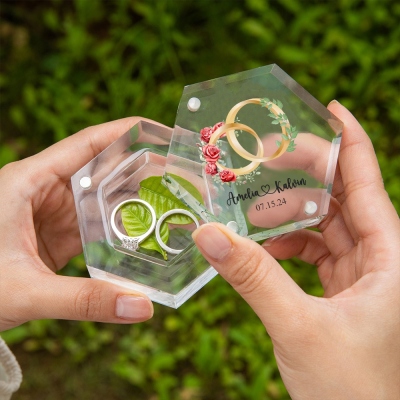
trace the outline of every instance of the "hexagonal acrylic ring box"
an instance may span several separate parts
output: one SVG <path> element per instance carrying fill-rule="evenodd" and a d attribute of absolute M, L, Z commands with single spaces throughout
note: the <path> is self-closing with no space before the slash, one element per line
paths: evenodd
<path fill-rule="evenodd" d="M 173 129 L 153 123 L 141 121 L 133 127 L 80 170 L 71 179 L 86 264 L 91 277 L 108 281 L 146 294 L 154 301 L 172 307 L 177 308 L 217 274 L 201 255 L 191 239 L 191 233 L 201 221 L 186 205 L 179 200 L 161 183 Z M 201 202 L 201 196 L 191 183 L 173 174 L 174 179 Z"/>
<path fill-rule="evenodd" d="M 185 87 L 179 106 L 174 129 L 148 122 L 139 122 L 73 176 L 72 184 L 87 267 L 92 278 L 102 279 L 146 294 L 154 301 L 176 309 L 217 274 L 196 248 L 190 235 L 199 224 L 212 221 L 221 222 L 240 234 L 256 241 L 316 224 L 327 214 L 340 143 L 342 123 L 315 99 L 276 65 L 272 65 Z"/>
<path fill-rule="evenodd" d="M 275 64 L 185 87 L 180 103 L 166 163 L 164 182 L 171 191 L 206 222 L 217 221 L 227 225 L 242 235 L 257 241 L 299 229 L 315 225 L 327 214 L 339 150 L 343 123 Z M 190 181 L 203 196 L 200 202 L 176 180 L 175 176 L 181 176 Z"/>

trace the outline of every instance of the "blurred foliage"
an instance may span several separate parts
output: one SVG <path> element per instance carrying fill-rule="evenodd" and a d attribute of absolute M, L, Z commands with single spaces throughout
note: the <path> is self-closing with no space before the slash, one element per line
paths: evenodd
<path fill-rule="evenodd" d="M 400 3 L 394 0 L 342 0 L 332 1 L 274 0 L 219 1 L 203 0 L 129 0 L 107 1 L 89 0 L 1 1 L 0 90 L 1 124 L 0 165 L 29 156 L 87 126 L 137 114 L 172 126 L 183 86 L 189 84 L 272 63 L 276 63 L 325 105 L 334 97 L 350 109 L 368 132 L 375 146 L 387 190 L 398 211 L 400 207 L 400 106 L 399 97 L 400 75 Z M 138 326 L 118 326 L 85 322 L 35 321 L 2 333 L 17 355 L 25 372 L 25 381 L 16 399 L 96 399 L 100 396 L 109 399 L 129 398 L 148 399 L 288 399 L 275 364 L 271 342 L 258 319 L 241 298 L 218 276 L 177 311 L 156 305 L 154 319 Z M 316 295 L 323 294 L 314 268 L 296 260 L 281 263 L 306 292 Z M 83 257 L 76 257 L 62 272 L 70 275 L 87 276 Z"/>

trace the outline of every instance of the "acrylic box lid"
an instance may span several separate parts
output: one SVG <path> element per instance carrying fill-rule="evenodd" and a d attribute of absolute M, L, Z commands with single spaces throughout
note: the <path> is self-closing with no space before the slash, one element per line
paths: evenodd
<path fill-rule="evenodd" d="M 180 101 L 165 168 L 164 184 L 206 222 L 215 221 L 226 224 L 244 236 L 259 240 L 316 224 L 327 214 L 334 175 L 336 167 L 343 123 L 281 69 L 276 64 L 259 68 L 191 85 L 185 87 Z M 191 182 L 202 195 L 203 201 L 198 200 L 174 179 L 175 174 Z"/>

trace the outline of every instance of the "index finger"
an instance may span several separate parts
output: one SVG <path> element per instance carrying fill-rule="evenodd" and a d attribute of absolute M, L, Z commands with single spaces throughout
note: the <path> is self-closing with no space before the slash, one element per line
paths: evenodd
<path fill-rule="evenodd" d="M 320 182 L 324 183 L 328 166 L 332 142 L 308 132 L 302 132 L 297 135 L 296 151 L 290 153 L 286 153 L 280 157 L 270 161 L 268 163 L 264 163 L 265 166 L 274 170 L 293 169 L 302 170 L 316 179 Z M 280 135 L 268 135 L 263 141 L 264 148 L 271 148 L 280 137 Z"/>
<path fill-rule="evenodd" d="M 354 227 L 360 238 L 374 237 L 376 233 L 392 235 L 394 229 L 399 230 L 399 218 L 385 190 L 379 166 L 372 143 L 368 136 L 355 118 L 346 108 L 336 101 L 332 101 L 328 107 L 344 124 L 339 161 L 344 190 L 346 204 Z"/>

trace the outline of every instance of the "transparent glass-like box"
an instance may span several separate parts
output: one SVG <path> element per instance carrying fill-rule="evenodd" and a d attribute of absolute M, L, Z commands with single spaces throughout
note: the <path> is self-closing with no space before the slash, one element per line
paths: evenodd
<path fill-rule="evenodd" d="M 135 250 L 125 247 L 112 228 L 112 215 L 118 204 L 134 199 L 143 199 L 154 207 L 157 221 L 169 209 L 180 209 L 186 207 L 177 200 L 161 182 L 166 163 L 166 158 L 172 134 L 172 129 L 153 123 L 141 121 L 86 165 L 71 178 L 86 263 L 91 277 L 108 281 L 147 294 L 153 301 L 176 308 L 217 274 L 197 250 L 190 235 L 196 226 L 192 219 L 181 221 L 182 216 L 178 215 L 178 219 L 167 222 L 169 234 L 167 240 L 163 232 L 161 236 L 171 248 L 182 250 L 179 254 L 168 253 L 159 248 L 154 233 Z M 126 209 L 116 211 L 115 222 L 117 230 L 129 236 L 136 236 L 135 231 L 142 218 L 151 220 L 151 216 L 147 209 L 139 203 L 126 204 Z M 126 226 L 122 224 L 122 212 L 124 212 Z M 128 232 L 131 224 L 133 231 Z M 152 199 L 157 192 L 156 200 Z"/>
<path fill-rule="evenodd" d="M 200 253 L 192 241 L 191 234 L 201 223 L 214 221 L 225 224 L 235 231 L 256 241 L 317 224 L 327 214 L 337 161 L 343 124 L 321 104 L 276 65 L 272 65 L 185 87 L 179 106 L 175 125 L 173 129 L 152 122 L 139 122 L 74 175 L 72 183 L 86 264 L 92 278 L 102 279 L 147 294 L 153 301 L 172 307 L 177 308 L 217 274 Z"/>
<path fill-rule="evenodd" d="M 168 155 L 164 183 L 184 202 L 207 222 L 216 221 L 226 224 L 241 234 L 257 241 L 316 224 L 327 214 L 339 149 L 343 123 L 276 65 L 271 65 L 185 87 L 180 103 Z M 203 195 L 203 201 L 199 202 L 174 179 L 176 175 L 185 175 Z"/>

